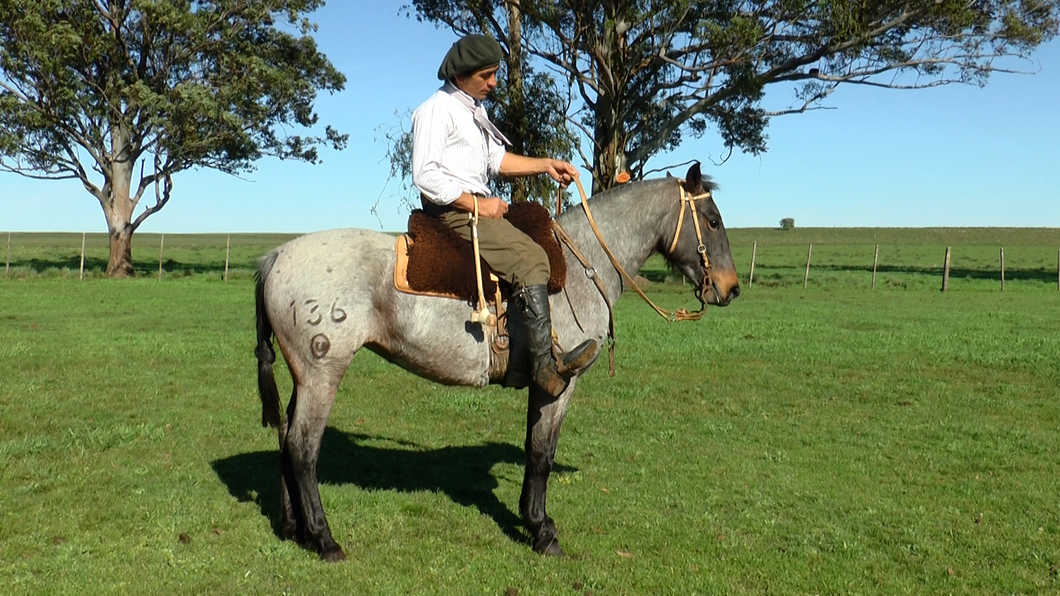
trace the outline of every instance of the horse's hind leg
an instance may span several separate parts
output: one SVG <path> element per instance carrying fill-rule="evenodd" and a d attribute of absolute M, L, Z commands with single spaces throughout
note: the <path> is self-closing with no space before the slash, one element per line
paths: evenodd
<path fill-rule="evenodd" d="M 304 542 L 304 538 L 298 536 L 299 526 L 294 503 L 299 503 L 297 492 L 298 483 L 294 475 L 290 454 L 285 447 L 290 423 L 294 413 L 297 396 L 297 391 L 295 387 L 288 404 L 287 415 L 279 429 L 279 446 L 281 458 L 281 522 L 280 526 L 281 536 L 285 539 Z M 295 489 L 292 494 L 288 487 Z"/>
<path fill-rule="evenodd" d="M 556 556 L 565 555 L 557 540 L 557 531 L 554 521 L 546 513 L 546 502 L 548 481 L 554 462 L 561 427 L 577 378 L 573 378 L 564 392 L 558 398 L 554 398 L 536 386 L 531 385 L 528 410 L 525 446 L 526 464 L 520 502 L 520 510 L 524 525 L 531 535 L 534 550 L 539 553 Z"/>
<path fill-rule="evenodd" d="M 288 422 L 285 440 L 281 446 L 281 465 L 285 495 L 282 505 L 284 519 L 281 526 L 285 534 L 290 530 L 288 515 L 293 512 L 296 527 L 295 538 L 306 547 L 316 551 L 323 560 L 336 561 L 345 559 L 345 553 L 332 537 L 319 494 L 316 470 L 322 439 L 338 385 L 310 386 L 297 382 L 294 395 L 288 410 Z"/>

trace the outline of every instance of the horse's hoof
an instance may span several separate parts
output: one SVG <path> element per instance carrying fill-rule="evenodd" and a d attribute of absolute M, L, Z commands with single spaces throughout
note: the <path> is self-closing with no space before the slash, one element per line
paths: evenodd
<path fill-rule="evenodd" d="M 320 555 L 321 560 L 333 563 L 344 561 L 347 557 L 341 547 L 336 547 L 335 549 L 323 552 Z"/>
<path fill-rule="evenodd" d="M 281 525 L 280 535 L 284 540 L 293 541 L 301 544 L 303 541 L 298 537 L 297 526 L 293 523 L 287 524 L 285 523 Z"/>
<path fill-rule="evenodd" d="M 545 541 L 535 544 L 534 550 L 540 554 L 553 557 L 561 558 L 566 556 L 566 554 L 560 546 L 558 542 L 554 537 Z"/>

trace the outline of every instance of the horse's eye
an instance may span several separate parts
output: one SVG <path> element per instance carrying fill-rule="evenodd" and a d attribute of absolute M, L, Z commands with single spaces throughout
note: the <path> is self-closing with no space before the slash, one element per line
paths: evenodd
<path fill-rule="evenodd" d="M 718 229 L 720 225 L 720 221 L 717 219 L 710 219 L 708 223 L 711 228 L 716 230 L 717 229 Z"/>

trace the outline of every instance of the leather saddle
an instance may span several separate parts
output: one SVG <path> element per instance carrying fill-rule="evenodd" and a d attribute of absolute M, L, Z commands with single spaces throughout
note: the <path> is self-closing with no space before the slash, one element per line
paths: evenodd
<path fill-rule="evenodd" d="M 439 220 L 418 209 L 411 213 L 406 234 L 398 236 L 395 247 L 397 257 L 394 276 L 395 287 L 401 292 L 453 298 L 475 303 L 478 298 L 478 287 L 475 277 L 474 254 L 471 243 L 464 240 Z M 558 292 L 565 284 L 567 271 L 562 249 L 552 230 L 552 218 L 541 204 L 529 202 L 511 204 L 505 218 L 517 228 L 543 247 L 549 259 L 551 274 L 548 284 L 549 293 Z M 483 259 L 481 266 L 483 277 L 483 291 L 488 301 L 492 302 L 499 288 L 503 300 L 509 299 L 512 289 L 508 283 L 491 275 L 488 265 Z"/>

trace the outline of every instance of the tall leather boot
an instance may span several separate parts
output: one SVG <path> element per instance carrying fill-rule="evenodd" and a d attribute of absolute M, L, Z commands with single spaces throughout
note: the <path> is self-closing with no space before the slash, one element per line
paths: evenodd
<path fill-rule="evenodd" d="M 554 397 L 558 397 L 566 387 L 570 377 L 591 361 L 597 349 L 597 342 L 593 340 L 586 340 L 569 352 L 559 355 L 559 362 L 553 351 L 552 329 L 547 289 L 545 285 L 525 286 L 521 292 L 524 319 L 526 324 L 530 355 L 532 364 L 532 376 L 535 383 Z"/>

